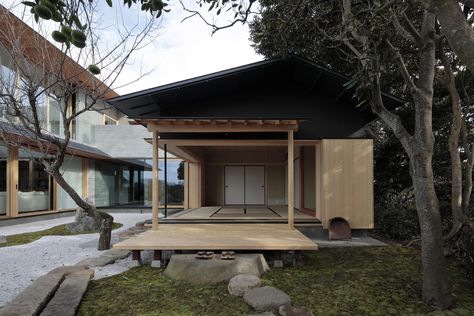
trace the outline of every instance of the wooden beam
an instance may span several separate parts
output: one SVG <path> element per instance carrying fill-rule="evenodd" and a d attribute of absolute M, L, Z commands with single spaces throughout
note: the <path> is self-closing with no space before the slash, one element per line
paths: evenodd
<path fill-rule="evenodd" d="M 159 193 L 158 164 L 158 141 L 159 131 L 153 131 L 153 139 L 152 143 L 153 147 L 153 162 L 152 185 L 152 211 L 153 215 L 152 222 L 152 230 L 158 230 L 158 221 L 159 199 Z"/>
<path fill-rule="evenodd" d="M 181 159 L 184 160 L 192 162 L 201 162 L 202 158 L 191 151 L 191 150 L 173 145 L 169 144 L 167 144 L 167 148 L 168 152 Z M 160 141 L 160 145 L 162 146 L 165 144 Z"/>
<path fill-rule="evenodd" d="M 151 133 L 152 131 L 167 132 L 179 132 L 184 133 L 188 132 L 205 133 L 228 132 L 274 132 L 295 131 L 299 128 L 297 124 L 277 124 L 280 122 L 275 120 L 274 124 L 266 124 L 262 125 L 256 124 L 236 124 L 228 125 L 230 124 L 214 125 L 210 124 L 202 125 L 163 125 L 163 123 L 151 122 L 147 124 L 148 129 Z"/>
<path fill-rule="evenodd" d="M 247 140 L 243 139 L 237 139 L 235 140 L 229 139 L 167 139 L 160 139 L 160 144 L 161 146 L 165 144 L 169 145 L 180 146 L 221 146 L 219 147 L 227 146 L 231 147 L 240 146 L 278 146 L 287 147 L 287 139 L 272 139 L 268 140 L 260 139 L 251 139 Z M 295 145 L 306 145 L 311 146 L 319 143 L 319 140 L 294 140 Z M 152 141 L 148 140 L 150 143 Z"/>
<path fill-rule="evenodd" d="M 294 229 L 294 138 L 293 131 L 288 131 L 288 229 Z"/>

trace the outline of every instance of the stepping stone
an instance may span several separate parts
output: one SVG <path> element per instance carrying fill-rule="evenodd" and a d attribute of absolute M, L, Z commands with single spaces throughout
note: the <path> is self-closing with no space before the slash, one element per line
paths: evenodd
<path fill-rule="evenodd" d="M 52 270 L 47 274 L 40 277 L 18 295 L 4 307 L 0 309 L 0 316 L 38 315 L 48 303 L 65 278 L 69 275 L 77 273 L 84 273 L 81 271 L 88 271 L 86 266 L 63 266 Z M 90 272 L 88 272 L 87 278 L 90 278 Z"/>
<path fill-rule="evenodd" d="M 286 306 L 281 306 L 279 309 L 279 314 L 282 316 L 314 316 L 314 315 L 310 309 L 306 307 L 299 307 L 288 305 L 284 305 Z"/>
<path fill-rule="evenodd" d="M 273 312 L 267 311 L 265 312 L 256 314 L 252 314 L 249 316 L 276 316 Z"/>
<path fill-rule="evenodd" d="M 7 239 L 6 236 L 0 236 L 0 244 L 5 243 L 7 243 Z"/>
<path fill-rule="evenodd" d="M 54 316 L 58 315 L 65 316 L 74 316 L 81 301 L 84 293 L 86 291 L 89 281 L 91 278 L 91 274 L 80 274 L 76 273 L 67 276 L 58 289 L 54 296 L 47 305 L 40 315 L 43 316 Z"/>
<path fill-rule="evenodd" d="M 259 287 L 261 285 L 261 281 L 260 278 L 254 275 L 244 274 L 239 274 L 231 279 L 229 282 L 228 286 L 228 290 L 231 295 L 239 296 L 243 296 L 246 291 L 251 288 Z"/>
<path fill-rule="evenodd" d="M 280 306 L 287 305 L 291 305 L 291 298 L 287 294 L 280 290 L 270 286 L 265 286 L 247 290 L 243 297 L 245 302 L 251 306 L 257 311 L 264 311 L 279 310 Z"/>
<path fill-rule="evenodd" d="M 258 276 L 268 270 L 268 266 L 262 254 L 238 254 L 234 260 L 223 260 L 216 258 L 205 260 L 196 259 L 194 254 L 173 255 L 170 260 L 164 273 L 165 276 L 174 280 L 180 280 L 189 282 L 195 284 L 215 284 L 228 281 L 235 276 L 241 274 L 250 274 Z"/>

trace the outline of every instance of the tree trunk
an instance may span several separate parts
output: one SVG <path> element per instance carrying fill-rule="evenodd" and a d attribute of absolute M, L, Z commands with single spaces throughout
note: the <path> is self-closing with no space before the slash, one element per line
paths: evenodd
<path fill-rule="evenodd" d="M 442 229 L 442 225 L 439 210 L 438 200 L 435 192 L 433 175 L 431 162 L 431 154 L 420 153 L 410 159 L 413 175 L 412 177 L 416 202 L 417 211 L 421 230 L 422 256 L 423 286 L 422 292 L 423 300 L 429 304 L 441 309 L 446 309 L 452 306 L 453 302 L 451 294 L 451 287 L 448 279 L 444 254 L 443 250 Z"/>
<path fill-rule="evenodd" d="M 443 34 L 445 35 L 451 48 L 465 65 L 472 71 L 474 71 L 474 31 L 467 21 L 462 11 L 458 1 L 452 0 L 434 0 L 433 3 L 434 4 L 433 9 L 438 19 L 442 29 Z M 432 9 L 430 1 L 422 0 L 421 2 L 425 4 L 429 10 Z"/>
<path fill-rule="evenodd" d="M 79 207 L 85 210 L 88 215 L 94 218 L 96 226 L 99 230 L 99 239 L 98 250 L 105 250 L 111 248 L 111 235 L 113 219 L 111 215 L 104 212 L 97 211 L 97 209 L 91 204 L 87 202 L 83 199 L 77 193 L 65 180 L 60 171 L 56 168 L 49 165 L 45 165 L 45 169 L 67 193 Z"/>
<path fill-rule="evenodd" d="M 449 62 L 444 52 L 441 52 L 441 59 L 443 62 L 445 68 L 446 80 L 446 85 L 451 98 L 452 108 L 452 122 L 448 142 L 451 165 L 452 180 L 451 189 L 451 201 L 452 227 L 449 233 L 444 237 L 445 241 L 452 239 L 458 233 L 464 222 L 463 205 L 463 194 L 462 171 L 462 167 L 459 150 L 459 144 L 462 121 L 461 98 L 455 85 L 454 76 Z"/>

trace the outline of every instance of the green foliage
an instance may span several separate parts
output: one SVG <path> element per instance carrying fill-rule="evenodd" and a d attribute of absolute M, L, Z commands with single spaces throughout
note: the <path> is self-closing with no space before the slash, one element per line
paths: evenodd
<path fill-rule="evenodd" d="M 72 233 L 66 228 L 66 224 L 39 231 L 26 233 L 7 236 L 7 243 L 0 243 L 0 247 L 6 247 L 20 245 L 30 243 L 41 238 L 45 236 L 69 236 L 74 235 L 85 234 L 98 233 L 98 231 L 87 231 L 76 233 Z M 119 223 L 113 223 L 112 229 L 116 229 L 122 227 L 123 225 Z"/>
<path fill-rule="evenodd" d="M 296 306 L 307 306 L 317 315 L 425 315 L 434 311 L 421 301 L 421 279 L 420 254 L 418 250 L 399 247 L 358 247 L 356 248 L 326 248 L 314 253 L 305 253 L 304 267 L 273 269 L 262 276 L 263 284 L 274 286 L 288 293 Z M 170 280 L 163 276 L 163 270 L 149 267 L 133 268 L 119 275 L 91 282 L 79 308 L 78 315 L 246 315 L 254 313 L 241 299 L 228 294 L 226 284 L 210 286 L 198 286 Z M 449 271 L 453 283 L 457 307 L 452 311 L 463 315 L 468 315 L 474 313 L 474 291 L 466 277 L 464 270 L 455 260 L 450 260 Z"/>

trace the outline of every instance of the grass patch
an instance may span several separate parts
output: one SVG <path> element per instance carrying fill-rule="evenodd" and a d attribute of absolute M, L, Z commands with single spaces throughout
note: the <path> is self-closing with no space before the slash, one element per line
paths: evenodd
<path fill-rule="evenodd" d="M 389 247 L 340 248 L 322 249 L 316 253 L 305 253 L 305 267 L 274 269 L 262 277 L 264 283 L 279 288 L 290 295 L 295 305 L 306 306 L 312 309 L 315 315 L 392 315 L 429 314 L 434 311 L 421 301 L 420 253 L 416 250 L 393 246 Z M 80 306 L 78 315 L 245 315 L 254 312 L 241 299 L 228 294 L 226 284 L 214 286 L 194 286 L 183 282 L 171 281 L 164 277 L 162 270 L 148 267 L 132 269 L 119 275 L 91 282 Z M 456 308 L 451 315 L 474 315 L 474 287 L 466 278 L 464 270 L 455 260 L 449 260 L 449 270 L 456 302 Z"/>
<path fill-rule="evenodd" d="M 75 233 L 71 233 L 66 227 L 66 223 L 62 225 L 59 225 L 45 230 L 14 235 L 6 236 L 7 242 L 0 244 L 0 247 L 5 247 L 25 244 L 30 243 L 41 238 L 45 236 L 67 236 L 83 234 L 98 233 L 98 231 L 87 231 Z M 120 223 L 113 223 L 112 229 L 116 229 L 124 226 Z"/>

